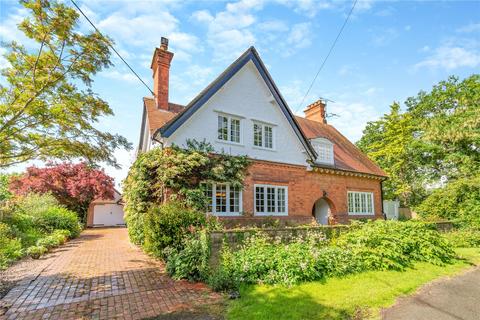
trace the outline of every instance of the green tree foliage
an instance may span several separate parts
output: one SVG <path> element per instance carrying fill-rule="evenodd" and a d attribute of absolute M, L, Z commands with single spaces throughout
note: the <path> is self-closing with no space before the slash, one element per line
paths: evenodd
<path fill-rule="evenodd" d="M 91 90 L 92 78 L 96 73 L 111 65 L 109 46 L 111 40 L 96 32 L 86 34 L 76 31 L 78 16 L 76 11 L 62 3 L 46 0 L 26 0 L 20 2 L 31 14 L 17 26 L 37 47 L 32 50 L 14 41 L 6 46 L 8 52 L 4 55 L 9 65 L 0 71 L 6 86 L 0 85 L 0 168 L 35 159 L 59 158 L 63 159 L 82 158 L 92 162 L 101 161 L 118 166 L 113 155 L 114 149 L 131 147 L 125 138 L 97 129 L 94 125 L 102 117 L 114 114 L 109 105 Z"/>
<path fill-rule="evenodd" d="M 12 193 L 9 190 L 9 185 L 10 175 L 0 173 L 0 207 L 2 203 L 3 202 L 11 198 L 12 197 Z"/>
<path fill-rule="evenodd" d="M 442 219 L 457 220 L 460 227 L 465 227 L 470 226 L 480 230 L 480 175 L 479 177 L 466 179 L 459 179 L 447 184 L 443 187 L 435 190 L 416 208 L 417 213 L 425 218 L 432 219 Z"/>
<path fill-rule="evenodd" d="M 438 185 L 443 178 L 450 182 L 463 178 L 475 178 L 480 171 L 480 75 L 476 74 L 461 81 L 454 76 L 434 86 L 431 92 L 420 92 L 417 96 L 408 98 L 405 104 L 408 110 L 402 114 L 398 103 L 392 104 L 390 112 L 377 121 L 369 122 L 357 146 L 382 167 L 389 174 L 389 179 L 384 183 L 385 199 L 399 198 L 406 205 L 417 205 L 423 201 L 428 194 L 427 187 Z"/>
<path fill-rule="evenodd" d="M 411 202 L 412 194 L 421 190 L 421 186 L 416 183 L 417 170 L 417 165 L 415 159 L 415 152 L 413 134 L 414 129 L 411 116 L 408 114 L 402 114 L 398 103 L 393 103 L 390 108 L 390 112 L 384 115 L 380 120 L 368 123 L 364 131 L 364 134 L 357 144 L 358 147 L 383 168 L 390 178 L 383 183 L 384 195 L 385 199 L 394 199 L 399 198 L 403 203 L 407 204 Z"/>
<path fill-rule="evenodd" d="M 424 160 L 422 164 L 428 178 L 435 182 L 441 177 L 445 177 L 450 180 L 460 178 L 476 176 L 480 171 L 480 74 L 475 74 L 461 81 L 456 77 L 452 77 L 435 85 L 430 93 L 420 92 L 417 96 L 407 99 L 406 104 L 414 122 L 415 130 L 414 135 L 419 142 L 419 150 Z"/>

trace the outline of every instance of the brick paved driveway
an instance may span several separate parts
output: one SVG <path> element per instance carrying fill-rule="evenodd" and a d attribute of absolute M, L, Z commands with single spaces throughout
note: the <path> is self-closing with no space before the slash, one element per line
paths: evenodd
<path fill-rule="evenodd" d="M 204 285 L 172 280 L 165 274 L 163 265 L 146 255 L 136 247 L 129 243 L 126 228 L 113 228 L 111 229 L 90 229 L 83 232 L 81 236 L 58 249 L 55 253 L 46 258 L 40 270 L 35 270 L 21 281 L 0 301 L 7 310 L 0 318 L 5 319 L 142 319 L 174 311 L 191 308 L 198 305 L 220 301 L 221 297 L 209 290 Z"/>

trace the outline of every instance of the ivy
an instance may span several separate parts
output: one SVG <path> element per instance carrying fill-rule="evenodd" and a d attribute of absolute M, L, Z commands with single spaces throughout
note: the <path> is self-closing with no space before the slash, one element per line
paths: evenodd
<path fill-rule="evenodd" d="M 236 187 L 243 187 L 243 183 L 250 160 L 245 156 L 234 156 L 223 153 L 215 153 L 212 145 L 204 141 L 188 140 L 185 147 L 174 146 L 166 148 L 155 148 L 145 153 L 140 154 L 130 169 L 128 176 L 124 181 L 124 193 L 126 220 L 129 227 L 129 234 L 132 241 L 138 244 L 143 244 L 143 231 L 144 215 L 152 205 L 164 203 L 173 199 L 181 200 L 188 206 L 198 210 L 205 211 L 208 201 L 203 191 L 203 185 L 213 183 L 227 183 Z"/>

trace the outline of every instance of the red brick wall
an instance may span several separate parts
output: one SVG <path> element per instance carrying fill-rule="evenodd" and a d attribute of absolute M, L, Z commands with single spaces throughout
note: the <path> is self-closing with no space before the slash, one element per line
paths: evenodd
<path fill-rule="evenodd" d="M 249 168 L 243 193 L 243 207 L 244 215 L 233 220 L 247 220 L 262 219 L 266 217 L 253 217 L 254 207 L 254 184 L 267 184 L 288 186 L 288 217 L 273 217 L 282 220 L 290 220 L 302 223 L 313 221 L 312 210 L 316 201 L 322 198 L 325 190 L 332 214 L 336 223 L 348 223 L 349 219 L 372 218 L 382 218 L 381 189 L 380 180 L 367 178 L 307 171 L 306 167 L 261 161 L 255 161 Z M 374 202 L 375 216 L 349 216 L 347 212 L 347 193 L 349 191 L 365 191 L 374 193 Z"/>

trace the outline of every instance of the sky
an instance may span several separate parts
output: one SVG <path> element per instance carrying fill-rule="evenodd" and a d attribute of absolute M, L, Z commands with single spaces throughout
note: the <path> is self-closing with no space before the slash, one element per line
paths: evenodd
<path fill-rule="evenodd" d="M 430 90 L 433 85 L 453 75 L 463 78 L 480 71 L 480 1 L 383 1 L 359 0 L 352 15 L 337 44 L 302 105 L 302 100 L 346 17 L 352 5 L 350 1 L 302 0 L 177 1 L 112 1 L 76 0 L 82 9 L 102 32 L 115 40 L 115 47 L 149 86 L 153 88 L 150 64 L 154 48 L 159 46 L 162 35 L 168 38 L 170 51 L 174 52 L 170 73 L 170 102 L 186 104 L 250 46 L 254 45 L 293 112 L 301 116 L 305 107 L 320 97 L 331 100 L 327 106 L 327 112 L 337 115 L 328 120 L 354 143 L 359 139 L 366 124 L 383 116 L 395 100 L 401 103 L 421 90 Z M 114 66 L 96 75 L 93 88 L 113 109 L 115 116 L 102 119 L 97 125 L 100 129 L 123 135 L 137 148 L 139 137 L 143 104 L 141 98 L 151 94 L 116 56 L 111 56 Z M 27 16 L 27 11 L 14 1 L 0 0 L 0 36 L 2 41 L 16 40 L 33 49 L 35 45 L 27 41 L 15 26 Z M 118 170 L 105 166 L 106 172 L 114 177 L 118 186 L 127 173 L 136 151 L 119 150 L 115 154 L 123 169 Z M 78 27 L 81 32 L 91 32 L 91 27 L 81 16 Z M 9 171 L 20 171 L 26 166 L 22 164 Z M 0 66 L 5 66 L 5 60 L 0 57 Z"/>

